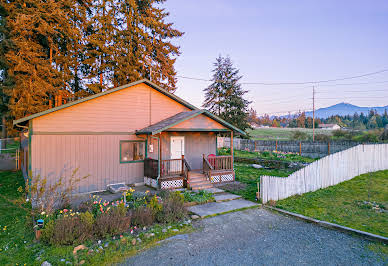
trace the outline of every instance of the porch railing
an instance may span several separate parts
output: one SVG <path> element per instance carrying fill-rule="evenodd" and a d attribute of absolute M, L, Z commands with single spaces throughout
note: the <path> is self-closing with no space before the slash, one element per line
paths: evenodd
<path fill-rule="evenodd" d="M 204 154 L 203 157 L 203 174 L 209 179 L 210 179 L 212 170 L 213 170 L 213 168 L 209 161 L 208 160 L 205 156 Z"/>
<path fill-rule="evenodd" d="M 215 171 L 222 170 L 232 170 L 233 168 L 232 160 L 233 160 L 232 156 L 215 156 L 211 157 L 208 157 L 207 159 L 210 165 L 212 166 L 213 170 L 217 170 Z"/>

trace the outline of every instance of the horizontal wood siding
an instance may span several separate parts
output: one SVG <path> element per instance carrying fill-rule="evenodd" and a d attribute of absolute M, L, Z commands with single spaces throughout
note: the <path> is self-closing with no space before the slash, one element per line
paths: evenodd
<path fill-rule="evenodd" d="M 100 97 L 33 119 L 34 132 L 130 132 L 140 129 L 183 111 L 189 111 L 189 109 L 145 84 L 140 84 Z"/>
<path fill-rule="evenodd" d="M 170 129 L 178 128 L 193 129 L 228 129 L 219 123 L 202 114 L 191 119 L 187 120 L 172 127 Z"/>
<path fill-rule="evenodd" d="M 162 159 L 170 159 L 170 136 L 185 136 L 185 158 L 189 164 L 192 169 L 202 169 L 202 155 L 216 154 L 216 134 L 213 132 L 162 132 Z"/>
<path fill-rule="evenodd" d="M 91 175 L 86 179 L 82 180 L 76 192 L 78 193 L 94 191 L 105 190 L 108 184 L 123 182 L 130 184 L 139 182 L 143 182 L 144 171 L 143 162 L 133 163 L 119 163 L 119 146 L 120 140 L 132 140 L 139 139 L 134 135 L 126 136 L 116 135 L 32 135 L 32 158 L 31 162 L 33 175 L 38 175 L 48 178 L 49 183 L 56 182 L 60 177 L 64 177 L 67 181 L 70 178 L 73 171 L 78 168 L 77 176 L 80 177 Z"/>

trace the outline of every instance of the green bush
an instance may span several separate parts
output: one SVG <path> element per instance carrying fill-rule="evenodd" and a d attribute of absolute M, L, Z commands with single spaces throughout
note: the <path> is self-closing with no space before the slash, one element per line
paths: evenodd
<path fill-rule="evenodd" d="M 94 232 L 88 228 L 88 224 L 82 222 L 79 216 L 63 216 L 54 221 L 49 221 L 49 222 L 42 231 L 42 241 L 55 245 L 68 245 L 79 244 L 92 237 Z"/>
<path fill-rule="evenodd" d="M 199 190 L 201 191 L 195 192 L 186 191 L 183 193 L 184 199 L 187 202 L 192 202 L 203 203 L 214 200 L 213 194 L 209 192 L 203 190 Z"/>

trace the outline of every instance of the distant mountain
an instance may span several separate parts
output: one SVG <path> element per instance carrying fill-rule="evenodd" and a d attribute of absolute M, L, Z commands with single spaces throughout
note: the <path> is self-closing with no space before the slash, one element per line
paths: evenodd
<path fill-rule="evenodd" d="M 361 112 L 367 115 L 371 109 L 376 110 L 379 114 L 383 114 L 386 108 L 388 112 L 388 104 L 387 106 L 379 107 L 362 107 L 354 105 L 347 103 L 338 103 L 340 104 L 333 105 L 329 107 L 324 108 L 320 108 L 315 111 L 315 117 L 318 118 L 327 118 L 333 115 L 352 115 L 357 112 L 359 115 Z M 308 116 L 312 117 L 312 111 L 308 111 L 310 112 L 306 112 L 306 116 Z"/>

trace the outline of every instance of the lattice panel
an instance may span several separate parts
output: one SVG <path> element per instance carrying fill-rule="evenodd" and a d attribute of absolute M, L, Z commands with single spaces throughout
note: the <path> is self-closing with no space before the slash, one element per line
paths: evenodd
<path fill-rule="evenodd" d="M 221 177 L 221 181 L 224 182 L 234 181 L 233 176 L 233 174 L 225 174 L 227 175 L 222 175 Z"/>
<path fill-rule="evenodd" d="M 169 181 L 161 181 L 161 189 L 163 189 L 178 188 L 183 187 L 183 180 L 171 180 Z"/>
<path fill-rule="evenodd" d="M 147 177 L 144 177 L 144 181 L 145 185 L 152 186 L 150 187 L 158 188 L 158 184 L 156 179 L 151 178 Z"/>
<path fill-rule="evenodd" d="M 215 183 L 220 182 L 220 176 L 212 176 L 211 179 L 211 183 Z"/>

